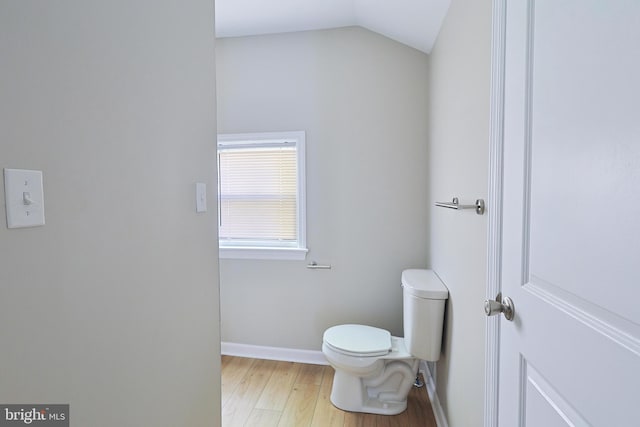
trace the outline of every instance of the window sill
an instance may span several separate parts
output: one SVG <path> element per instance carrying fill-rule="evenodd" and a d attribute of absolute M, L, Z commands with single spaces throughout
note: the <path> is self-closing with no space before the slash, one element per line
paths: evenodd
<path fill-rule="evenodd" d="M 219 247 L 219 259 L 242 259 L 265 260 L 304 260 L 308 251 L 306 248 L 274 248 L 252 247 Z"/>

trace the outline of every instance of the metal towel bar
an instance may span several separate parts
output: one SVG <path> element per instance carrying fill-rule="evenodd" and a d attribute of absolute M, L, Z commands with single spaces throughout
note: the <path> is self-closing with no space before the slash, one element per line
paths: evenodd
<path fill-rule="evenodd" d="M 454 197 L 451 202 L 435 202 L 435 206 L 458 210 L 463 209 L 474 209 L 478 215 L 483 215 L 485 211 L 485 203 L 483 199 L 477 199 L 473 205 L 461 205 L 458 198 Z"/>
<path fill-rule="evenodd" d="M 330 269 L 333 267 L 330 265 L 318 265 L 316 261 L 312 261 L 311 263 L 307 265 L 307 268 L 310 269 Z"/>

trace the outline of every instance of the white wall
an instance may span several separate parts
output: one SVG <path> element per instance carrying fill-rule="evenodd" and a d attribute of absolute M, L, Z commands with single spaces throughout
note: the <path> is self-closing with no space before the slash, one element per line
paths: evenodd
<path fill-rule="evenodd" d="M 306 261 L 269 261 L 221 260 L 222 340 L 232 342 L 259 345 L 316 350 L 320 350 L 323 330 L 332 325 L 347 322 L 362 323 L 386 328 L 395 334 L 402 334 L 400 273 L 404 268 L 425 267 L 428 259 L 427 144 L 427 55 L 361 28 L 351 28 L 251 37 L 219 39 L 217 52 L 218 92 L 218 124 L 220 133 L 290 130 L 307 131 L 307 230 L 309 253 Z M 304 267 L 312 260 L 333 265 L 331 270 L 310 271 Z"/>
<path fill-rule="evenodd" d="M 437 200 L 447 201 L 457 195 L 464 203 L 471 203 L 477 198 L 487 199 L 489 143 L 489 107 L 491 12 L 491 0 L 453 0 L 430 59 L 429 76 L 430 105 L 429 120 L 429 168 L 430 206 Z M 487 231 L 486 216 L 477 216 L 474 211 L 455 211 L 432 207 L 430 228 L 431 264 L 450 290 L 445 328 L 443 356 L 437 365 L 437 393 L 451 427 L 481 426 L 483 421 L 485 319 L 483 309 L 486 283 Z"/>
<path fill-rule="evenodd" d="M 208 214 L 194 213 L 194 181 L 204 181 L 215 189 L 215 69 L 212 2 L 207 0 L 115 0 L 111 1 L 59 0 L 54 2 L 25 0 L 0 2 L 0 168 L 40 169 L 44 172 L 46 223 L 44 227 L 8 230 L 4 224 L 4 190 L 0 190 L 0 392 L 0 403 L 70 403 L 73 426 L 219 426 L 219 324 L 215 198 L 211 197 Z"/>

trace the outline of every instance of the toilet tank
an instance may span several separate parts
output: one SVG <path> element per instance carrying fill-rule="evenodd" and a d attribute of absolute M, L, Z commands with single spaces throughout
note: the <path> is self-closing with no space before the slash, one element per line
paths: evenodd
<path fill-rule="evenodd" d="M 404 270 L 401 279 L 403 291 L 403 312 L 404 340 L 407 349 L 414 357 L 429 361 L 438 361 L 440 354 L 443 328 L 445 304 L 448 297 L 448 290 L 433 270 L 415 269 Z"/>

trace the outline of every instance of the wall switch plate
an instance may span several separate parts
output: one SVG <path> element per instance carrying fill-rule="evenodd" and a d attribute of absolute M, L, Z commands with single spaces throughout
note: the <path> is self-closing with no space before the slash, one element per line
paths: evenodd
<path fill-rule="evenodd" d="M 42 171 L 15 169 L 4 169 L 5 196 L 7 221 L 7 228 L 15 228 L 39 226 L 45 224 L 44 211 L 43 182 L 43 178 Z"/>
<path fill-rule="evenodd" d="M 206 188 L 206 183 L 196 183 L 196 212 L 200 213 L 207 211 Z"/>

